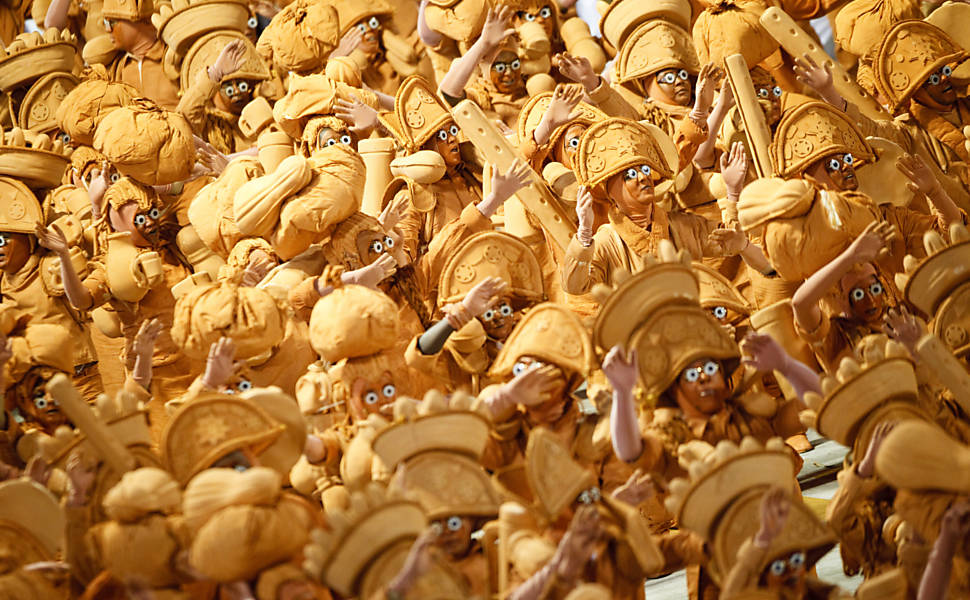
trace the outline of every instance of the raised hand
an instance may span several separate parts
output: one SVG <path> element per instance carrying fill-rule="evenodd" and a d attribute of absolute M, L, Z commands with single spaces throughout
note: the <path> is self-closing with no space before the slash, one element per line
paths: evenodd
<path fill-rule="evenodd" d="M 552 393 L 559 385 L 557 381 L 558 376 L 557 371 L 554 367 L 547 365 L 535 365 L 513 379 L 504 385 L 504 390 L 513 402 L 527 406 L 535 406 L 540 405 L 552 399 Z"/>
<path fill-rule="evenodd" d="M 97 473 L 97 463 L 89 457 L 84 454 L 82 450 L 76 449 L 69 455 L 66 466 L 66 472 L 69 484 L 69 491 L 67 505 L 75 507 L 86 506 L 90 500 L 90 492 L 95 482 Z"/>
<path fill-rule="evenodd" d="M 233 40 L 226 45 L 221 51 L 213 65 L 208 70 L 210 79 L 217 84 L 222 82 L 225 77 L 237 72 L 243 66 L 245 59 L 246 48 L 243 40 Z"/>
<path fill-rule="evenodd" d="M 521 189 L 530 184 L 530 167 L 520 160 L 516 160 L 506 173 L 500 173 L 497 169 L 493 169 L 491 181 L 491 190 L 488 196 L 476 205 L 483 216 L 490 217 L 508 199 Z"/>
<path fill-rule="evenodd" d="M 63 258 L 69 255 L 70 248 L 62 231 L 57 226 L 46 227 L 42 224 L 38 223 L 35 229 L 34 233 L 37 238 L 40 245 Z"/>
<path fill-rule="evenodd" d="M 335 104 L 335 108 L 334 115 L 341 120 L 348 124 L 351 130 L 356 133 L 368 133 L 374 129 L 378 124 L 378 114 L 376 110 L 369 106 L 361 102 L 358 98 L 354 97 L 352 102 L 344 99 L 338 99 Z"/>
<path fill-rule="evenodd" d="M 753 367 L 760 373 L 775 371 L 784 371 L 785 366 L 789 355 L 773 337 L 765 333 L 750 332 L 741 343 L 740 348 L 744 355 L 742 359 L 743 364 Z"/>
<path fill-rule="evenodd" d="M 746 249 L 749 243 L 747 235 L 740 228 L 740 224 L 730 227 L 722 227 L 712 230 L 708 236 L 708 242 L 711 246 L 715 255 L 724 256 L 736 256 Z"/>
<path fill-rule="evenodd" d="M 590 246 L 593 240 L 593 227 L 594 221 L 593 198 L 592 193 L 584 186 L 579 186 L 577 193 L 576 212 L 578 220 L 578 225 L 576 234 L 577 238 L 583 246 Z"/>
<path fill-rule="evenodd" d="M 901 343 L 915 356 L 916 345 L 927 332 L 927 326 L 924 321 L 911 313 L 903 304 L 896 308 L 890 309 L 886 315 L 883 330 L 889 337 Z"/>
<path fill-rule="evenodd" d="M 913 193 L 921 193 L 928 197 L 935 195 L 942 187 L 940 183 L 921 157 L 917 155 L 905 154 L 896 161 L 896 168 L 911 182 L 907 183 L 907 188 Z"/>
<path fill-rule="evenodd" d="M 570 80 L 581 84 L 588 94 L 600 85 L 600 78 L 594 71 L 589 60 L 585 57 L 574 57 L 567 53 L 561 53 L 553 56 L 553 65 L 556 66 L 562 75 Z"/>
<path fill-rule="evenodd" d="M 863 478 L 871 478 L 875 472 L 876 458 L 882 444 L 898 423 L 894 421 L 885 421 L 878 424 L 871 438 L 865 455 L 858 465 L 856 470 L 858 475 Z"/>
<path fill-rule="evenodd" d="M 236 368 L 235 360 L 235 344 L 231 338 L 223 337 L 211 345 L 206 363 L 206 367 L 203 377 L 203 383 L 208 389 L 219 390 L 224 386 L 231 376 Z"/>
<path fill-rule="evenodd" d="M 92 210 L 92 220 L 99 220 L 104 213 L 104 196 L 110 184 L 109 177 L 109 166 L 107 161 L 102 163 L 100 170 L 95 168 L 92 172 L 92 178 L 88 188 L 88 195 Z"/>
<path fill-rule="evenodd" d="M 362 44 L 363 40 L 363 33 L 356 27 L 351 27 L 341 38 L 336 48 L 330 53 L 329 58 L 335 58 L 348 56 Z"/>
<path fill-rule="evenodd" d="M 791 501 L 785 491 L 779 487 L 772 487 L 762 499 L 760 510 L 760 528 L 755 537 L 755 545 L 761 548 L 767 548 L 776 537 L 781 533 L 788 518 Z"/>
<path fill-rule="evenodd" d="M 152 361 L 155 343 L 162 330 L 162 323 L 157 319 L 143 321 L 130 347 L 130 355 L 133 359 L 131 378 L 137 383 L 147 389 L 151 383 L 152 373 Z"/>
<path fill-rule="evenodd" d="M 489 48 L 497 47 L 505 38 L 515 33 L 515 29 L 509 26 L 515 12 L 507 5 L 502 5 L 497 8 L 489 8 L 480 38 Z"/>
<path fill-rule="evenodd" d="M 644 473 L 642 469 L 636 469 L 624 484 L 615 490 L 612 495 L 617 499 L 633 506 L 637 506 L 656 495 L 657 491 L 656 485 L 652 477 L 649 473 Z"/>
<path fill-rule="evenodd" d="M 719 87 L 724 76 L 724 70 L 713 63 L 708 63 L 703 66 L 698 77 L 695 90 L 695 110 L 704 113 L 709 113 L 714 100 L 714 92 Z"/>
<path fill-rule="evenodd" d="M 371 264 L 356 270 L 345 273 L 345 283 L 350 283 L 376 289 L 380 283 L 395 273 L 397 266 L 397 262 L 391 255 L 384 253 Z"/>
<path fill-rule="evenodd" d="M 797 56 L 794 60 L 794 71 L 797 80 L 806 86 L 820 93 L 824 90 L 829 90 L 833 84 L 833 75 L 827 65 L 819 65 L 814 61 L 810 55 L 806 54 L 799 58 Z"/>
<path fill-rule="evenodd" d="M 508 288 L 508 284 L 502 279 L 498 277 L 487 277 L 478 283 L 467 293 L 462 301 L 463 306 L 473 315 L 477 317 L 486 311 Z"/>
<path fill-rule="evenodd" d="M 874 221 L 868 225 L 862 233 L 850 244 L 849 251 L 858 263 L 872 262 L 878 258 L 887 255 L 892 241 L 898 234 L 894 226 L 884 221 Z"/>
<path fill-rule="evenodd" d="M 607 378 L 614 390 L 628 393 L 632 391 L 638 380 L 639 375 L 638 366 L 638 358 L 636 350 L 631 350 L 628 354 L 621 345 L 615 345 L 605 356 L 602 366 L 602 371 Z"/>
<path fill-rule="evenodd" d="M 250 254 L 249 260 L 240 280 L 240 285 L 244 287 L 254 287 L 260 283 L 271 270 L 277 266 L 277 261 L 265 252 L 257 250 Z"/>
<path fill-rule="evenodd" d="M 744 187 L 748 168 L 748 159 L 743 143 L 736 142 L 731 146 L 730 151 L 722 154 L 720 160 L 720 169 L 728 194 L 728 199 L 736 201 L 741 192 Z"/>

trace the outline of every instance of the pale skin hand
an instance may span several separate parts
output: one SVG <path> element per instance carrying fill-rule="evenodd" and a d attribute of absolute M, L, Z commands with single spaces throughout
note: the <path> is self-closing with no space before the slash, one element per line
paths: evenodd
<path fill-rule="evenodd" d="M 217 150 L 207 142 L 197 136 L 193 136 L 193 140 L 195 145 L 197 156 L 197 168 L 201 165 L 201 171 L 206 171 L 215 175 L 222 174 L 231 159 Z"/>
<path fill-rule="evenodd" d="M 882 330 L 893 339 L 903 344 L 909 351 L 911 355 L 915 358 L 917 344 L 927 332 L 927 326 L 925 322 L 911 313 L 906 307 L 901 305 L 898 309 L 890 309 L 885 316 L 885 324 Z"/>
<path fill-rule="evenodd" d="M 236 368 L 235 357 L 235 344 L 231 338 L 222 337 L 210 347 L 202 382 L 207 389 L 218 390 L 228 381 Z"/>
<path fill-rule="evenodd" d="M 639 430 L 633 393 L 638 377 L 638 357 L 635 349 L 627 354 L 621 345 L 612 347 L 604 359 L 602 370 L 613 388 L 613 400 L 611 408 L 611 435 L 614 452 L 618 458 L 626 462 L 635 461 L 643 452 L 643 441 Z"/>
<path fill-rule="evenodd" d="M 576 236 L 579 242 L 585 247 L 589 247 L 593 241 L 593 226 L 594 220 L 593 197 L 590 191 L 584 186 L 580 186 L 577 192 L 576 212 L 578 220 L 578 224 Z"/>
<path fill-rule="evenodd" d="M 462 304 L 469 313 L 477 317 L 483 313 L 494 304 L 497 299 L 507 290 L 508 285 L 505 281 L 498 277 L 487 277 L 475 285 L 466 295 L 462 301 Z"/>
<path fill-rule="evenodd" d="M 88 188 L 88 195 L 92 210 L 92 220 L 98 221 L 104 213 L 104 196 L 110 184 L 108 177 L 109 170 L 108 163 L 104 162 L 99 170 L 97 169 L 92 172 L 93 177 Z"/>
<path fill-rule="evenodd" d="M 96 463 L 84 455 L 80 450 L 76 450 L 69 456 L 66 467 L 66 472 L 69 482 L 69 492 L 67 502 L 68 506 L 77 507 L 86 506 L 90 499 L 90 491 L 96 479 L 97 469 Z"/>
<path fill-rule="evenodd" d="M 380 283 L 395 273 L 397 269 L 397 262 L 390 254 L 383 254 L 369 265 L 353 271 L 345 272 L 341 277 L 343 283 L 361 285 L 375 290 Z"/>
<path fill-rule="evenodd" d="M 847 103 L 835 88 L 833 84 L 833 76 L 827 64 L 820 66 L 806 53 L 800 58 L 795 59 L 794 71 L 797 80 L 809 88 L 816 91 L 825 102 L 843 111 L 847 108 Z"/>
<path fill-rule="evenodd" d="M 577 510 L 566 534 L 561 541 L 552 560 L 559 578 L 566 581 L 574 581 L 582 570 L 583 566 L 590 558 L 596 542 L 602 533 L 599 514 L 595 506 L 585 505 Z"/>
<path fill-rule="evenodd" d="M 363 33 L 355 26 L 342 36 L 336 48 L 329 55 L 329 59 L 348 56 L 361 45 L 363 38 Z"/>
<path fill-rule="evenodd" d="M 530 167 L 523 162 L 517 159 L 506 173 L 500 173 L 497 169 L 493 169 L 490 193 L 476 205 L 480 213 L 487 218 L 491 217 L 498 208 L 508 199 L 521 189 L 527 186 L 530 182 Z"/>
<path fill-rule="evenodd" d="M 241 40 L 234 40 L 226 45 L 221 51 L 213 65 L 207 70 L 211 81 L 218 84 L 227 76 L 237 72 L 244 65 L 246 48 L 244 44 Z"/>
<path fill-rule="evenodd" d="M 736 202 L 739 198 L 740 194 L 744 187 L 748 168 L 748 160 L 744 145 L 740 142 L 735 142 L 731 147 L 729 152 L 722 154 L 720 160 L 721 173 L 727 190 L 728 200 Z"/>
<path fill-rule="evenodd" d="M 585 90 L 587 94 L 592 93 L 600 84 L 600 78 L 594 71 L 589 60 L 584 57 L 574 57 L 567 53 L 560 53 L 553 57 L 553 65 L 557 67 L 562 75 L 570 80 L 581 84 Z"/>
<path fill-rule="evenodd" d="M 547 365 L 540 366 L 535 365 L 503 386 L 503 390 L 512 404 L 521 404 L 525 406 L 534 406 L 542 404 L 552 399 L 552 392 L 558 385 L 556 381 L 557 376 L 555 367 Z"/>
<path fill-rule="evenodd" d="M 865 456 L 856 467 L 856 472 L 860 477 L 868 479 L 872 477 L 875 473 L 876 458 L 883 442 L 896 425 L 896 421 L 887 421 L 878 424 L 869 443 Z"/>
<path fill-rule="evenodd" d="M 156 318 L 142 323 L 132 343 L 131 350 L 135 357 L 134 367 L 131 376 L 133 380 L 145 389 L 150 387 L 152 376 L 152 360 L 155 343 L 162 330 L 162 323 Z"/>
<path fill-rule="evenodd" d="M 638 506 L 647 500 L 656 495 L 656 485 L 652 477 L 649 473 L 644 473 L 642 469 L 637 469 L 628 479 L 625 483 L 613 492 L 613 497 L 634 507 Z"/>
<path fill-rule="evenodd" d="M 34 233 L 40 245 L 57 255 L 60 260 L 60 272 L 66 296 L 73 307 L 79 310 L 89 310 L 94 302 L 93 298 L 78 276 L 70 259 L 69 246 L 65 236 L 57 227 L 53 226 L 46 228 L 39 223 Z"/>
<path fill-rule="evenodd" d="M 906 186 L 912 193 L 923 193 L 940 214 L 947 225 L 956 222 L 963 222 L 962 214 L 958 208 L 921 157 L 907 154 L 897 159 L 896 168 L 911 181 Z"/>
<path fill-rule="evenodd" d="M 784 490 L 778 487 L 772 487 L 765 495 L 762 500 L 760 510 L 760 528 L 754 539 L 755 545 L 761 548 L 767 548 L 776 537 L 782 532 L 790 511 L 790 500 Z"/>
<path fill-rule="evenodd" d="M 695 92 L 695 103 L 692 111 L 690 117 L 696 123 L 700 125 L 706 125 L 706 120 L 711 108 L 713 104 L 714 94 L 724 76 L 724 70 L 712 63 L 708 63 L 702 67 L 698 77 Z"/>
<path fill-rule="evenodd" d="M 256 250 L 252 253 L 241 277 L 240 285 L 244 287 L 254 287 L 258 285 L 269 272 L 277 265 L 276 261 L 264 252 Z"/>
<path fill-rule="evenodd" d="M 744 355 L 742 359 L 742 363 L 753 368 L 760 373 L 776 371 L 782 374 L 790 383 L 799 399 L 802 399 L 807 392 L 822 393 L 818 374 L 806 365 L 792 358 L 780 344 L 768 334 L 762 333 L 750 332 L 741 343 L 740 347 Z"/>
<path fill-rule="evenodd" d="M 368 135 L 379 124 L 377 111 L 371 107 L 362 103 L 359 99 L 355 97 L 352 102 L 339 98 L 335 104 L 335 110 L 334 115 L 341 120 L 348 124 L 351 130 L 361 136 Z"/>
<path fill-rule="evenodd" d="M 574 111 L 583 98 L 583 89 L 574 85 L 558 84 L 554 90 L 552 99 L 539 124 L 533 132 L 533 137 L 538 147 L 546 144 L 554 131 L 561 126 L 579 117 L 580 113 Z"/>
<path fill-rule="evenodd" d="M 436 533 L 429 526 L 415 541 L 412 545 L 405 562 L 401 570 L 388 586 L 388 592 L 395 592 L 403 598 L 407 593 L 422 576 L 430 570 L 434 563 L 432 551 Z"/>

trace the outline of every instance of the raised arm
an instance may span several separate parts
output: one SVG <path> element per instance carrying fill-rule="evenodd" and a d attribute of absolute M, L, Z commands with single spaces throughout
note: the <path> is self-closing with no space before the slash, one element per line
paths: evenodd
<path fill-rule="evenodd" d="M 66 297 L 73 307 L 79 310 L 89 310 L 94 305 L 94 299 L 90 292 L 84 285 L 73 265 L 70 255 L 70 248 L 63 233 L 54 226 L 46 228 L 42 225 L 38 224 L 35 234 L 40 245 L 56 254 L 60 260 L 60 272 Z"/>
<path fill-rule="evenodd" d="M 509 26 L 513 13 L 509 6 L 502 6 L 497 9 L 493 8 L 489 9 L 483 29 L 479 37 L 464 55 L 454 61 L 439 85 L 439 91 L 449 97 L 454 98 L 465 98 L 464 90 L 479 66 L 499 45 L 507 37 L 516 31 Z"/>
<path fill-rule="evenodd" d="M 824 296 L 854 265 L 872 261 L 886 252 L 891 240 L 897 233 L 891 225 L 885 222 L 873 222 L 853 241 L 847 249 L 803 282 L 793 296 L 792 301 L 796 324 L 805 331 L 814 331 L 821 324 L 822 316 L 818 303 Z"/>
<path fill-rule="evenodd" d="M 643 451 L 643 441 L 639 430 L 633 394 L 633 390 L 638 377 L 637 354 L 635 350 L 629 352 L 627 357 L 622 347 L 618 345 L 613 347 L 605 357 L 602 368 L 613 389 L 613 400 L 611 410 L 611 433 L 613 449 L 617 457 L 626 462 L 632 462 L 638 459 Z"/>

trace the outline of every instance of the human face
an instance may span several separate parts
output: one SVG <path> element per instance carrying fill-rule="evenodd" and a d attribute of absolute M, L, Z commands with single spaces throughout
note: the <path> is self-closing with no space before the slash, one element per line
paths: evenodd
<path fill-rule="evenodd" d="M 552 5 L 547 5 L 536 11 L 519 11 L 515 14 L 514 25 L 517 29 L 521 24 L 534 22 L 539 24 L 545 32 L 547 38 L 552 39 L 554 31 L 554 10 Z"/>
<path fill-rule="evenodd" d="M 566 375 L 561 368 L 555 365 L 530 356 L 523 356 L 518 359 L 512 370 L 513 377 L 519 377 L 532 368 L 540 368 L 548 365 L 553 367 L 554 373 L 551 377 L 551 383 L 549 391 L 550 400 L 544 403 L 527 407 L 528 415 L 533 422 L 540 423 L 553 423 L 561 417 L 565 408 L 564 398 L 567 392 L 568 380 Z"/>
<path fill-rule="evenodd" d="M 30 258 L 31 254 L 31 237 L 27 234 L 7 232 L 0 232 L 0 268 L 4 273 L 11 274 L 19 272 Z"/>
<path fill-rule="evenodd" d="M 650 166 L 645 164 L 632 166 L 612 176 L 607 182 L 607 191 L 610 198 L 624 214 L 631 217 L 651 213 L 653 205 L 656 200 L 655 187 L 658 178 Z"/>
<path fill-rule="evenodd" d="M 462 163 L 459 140 L 460 129 L 453 121 L 449 121 L 439 130 L 432 135 L 424 145 L 424 148 L 434 151 L 442 157 L 448 170 L 452 170 Z"/>
<path fill-rule="evenodd" d="M 762 574 L 762 580 L 766 589 L 779 594 L 786 599 L 803 599 L 806 592 L 806 552 L 799 550 L 785 557 L 779 558 L 771 562 Z"/>
<path fill-rule="evenodd" d="M 654 99 L 670 104 L 681 106 L 690 106 L 693 90 L 692 76 L 684 69 L 675 69 L 671 68 L 659 71 L 653 77 L 647 93 Z"/>
<path fill-rule="evenodd" d="M 321 149 L 340 144 L 347 145 L 356 151 L 357 145 L 357 139 L 355 134 L 351 132 L 338 132 L 328 127 L 324 127 L 317 134 L 316 149 Z"/>
<path fill-rule="evenodd" d="M 524 89 L 524 80 L 521 73 L 521 61 L 513 52 L 504 51 L 493 61 L 489 70 L 489 76 L 492 83 L 499 92 L 503 94 L 514 94 Z"/>
<path fill-rule="evenodd" d="M 130 51 L 135 50 L 141 42 L 146 41 L 147 31 L 143 23 L 137 23 L 126 20 L 120 20 L 104 19 L 104 26 L 115 42 L 116 46 L 120 49 Z M 147 27 L 152 27 L 149 23 Z"/>
<path fill-rule="evenodd" d="M 822 161 L 822 165 L 834 188 L 840 191 L 855 191 L 859 186 L 854 166 L 855 160 L 852 154 L 848 153 L 831 155 Z"/>
<path fill-rule="evenodd" d="M 478 317 L 487 335 L 492 339 L 502 342 L 506 340 L 519 320 L 520 316 L 513 308 L 510 296 L 503 295 L 495 304 Z"/>
<path fill-rule="evenodd" d="M 557 141 L 554 150 L 554 155 L 557 161 L 561 163 L 569 169 L 575 169 L 575 158 L 578 148 L 580 139 L 582 135 L 589 127 L 583 123 L 574 123 L 569 125 Z"/>
<path fill-rule="evenodd" d="M 472 545 L 471 535 L 474 524 L 471 518 L 455 515 L 442 519 L 432 521 L 431 526 L 436 533 L 435 545 L 454 559 L 463 558 L 468 552 Z"/>
<path fill-rule="evenodd" d="M 779 86 L 775 85 L 769 86 L 761 86 L 756 88 L 756 92 L 759 104 L 765 115 L 766 123 L 769 127 L 777 123 L 781 116 L 781 102 L 783 91 Z"/>
<path fill-rule="evenodd" d="M 28 422 L 36 424 L 48 434 L 53 434 L 57 427 L 67 424 L 69 421 L 66 415 L 61 411 L 57 402 L 48 392 L 46 388 L 47 382 L 58 372 L 52 369 L 44 367 L 35 367 L 29 371 L 17 386 L 17 406 L 21 414 Z"/>
<path fill-rule="evenodd" d="M 134 245 L 140 247 L 157 247 L 161 244 L 160 233 L 160 224 L 167 215 L 160 208 L 155 206 L 147 210 L 140 210 L 135 202 L 130 202 L 117 209 L 111 208 L 109 216 L 114 231 L 131 233 Z"/>
<path fill-rule="evenodd" d="M 255 83 L 244 79 L 234 79 L 223 82 L 220 86 L 218 96 L 217 94 L 219 108 L 236 115 L 239 115 L 244 107 L 252 100 L 255 86 Z"/>
<path fill-rule="evenodd" d="M 681 407 L 688 406 L 696 411 L 706 414 L 712 414 L 721 410 L 730 394 L 730 389 L 725 378 L 722 365 L 716 360 L 709 358 L 702 358 L 692 362 L 683 370 L 673 386 L 673 392 L 674 398 Z"/>
<path fill-rule="evenodd" d="M 362 33 L 362 43 L 357 47 L 371 59 L 377 56 L 381 51 L 381 42 L 382 24 L 380 20 L 376 15 L 360 20 L 355 26 Z"/>
<path fill-rule="evenodd" d="M 403 250 L 403 246 L 397 236 L 388 234 L 382 231 L 366 230 L 358 234 L 356 242 L 358 252 L 362 266 L 370 265 L 383 255 L 387 254 L 393 257 L 400 267 L 407 263 Z"/>
<path fill-rule="evenodd" d="M 393 376 L 389 371 L 385 371 L 373 379 L 366 380 L 358 377 L 353 383 L 351 390 L 351 407 L 354 418 L 362 421 L 372 414 L 378 414 L 389 415 L 397 396 L 397 387 Z"/>
<path fill-rule="evenodd" d="M 846 300 L 850 316 L 859 322 L 868 324 L 872 326 L 880 325 L 887 308 L 887 299 L 883 285 L 876 275 L 870 264 L 863 272 L 851 272 L 844 277 L 840 284 L 846 295 Z"/>
<path fill-rule="evenodd" d="M 916 93 L 915 98 L 918 102 L 940 111 L 946 111 L 951 110 L 957 99 L 957 94 L 952 84 L 951 77 L 953 70 L 952 66 L 946 65 L 928 77 Z"/>
<path fill-rule="evenodd" d="M 242 472 L 258 465 L 256 458 L 248 448 L 234 451 L 227 454 L 214 462 L 210 468 L 227 468 Z"/>

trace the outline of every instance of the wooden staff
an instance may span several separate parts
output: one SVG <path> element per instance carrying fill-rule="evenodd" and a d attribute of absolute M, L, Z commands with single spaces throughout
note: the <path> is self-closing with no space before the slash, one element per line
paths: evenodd
<path fill-rule="evenodd" d="M 757 174 L 759 178 L 773 177 L 774 171 L 770 158 L 769 148 L 772 136 L 770 131 L 765 121 L 764 114 L 760 107 L 748 67 L 742 54 L 735 54 L 725 58 L 726 74 L 733 93 L 748 143 L 748 152 L 751 157 Z"/>
<path fill-rule="evenodd" d="M 518 152 L 500 132 L 477 104 L 470 100 L 464 100 L 452 109 L 453 118 L 468 138 L 493 166 L 501 172 L 507 172 L 513 165 L 516 160 L 524 161 Z M 538 173 L 531 169 L 529 171 L 531 183 L 517 192 L 514 196 L 535 216 L 561 249 L 565 250 L 576 229 L 568 215 L 552 192 L 548 188 Z"/>

